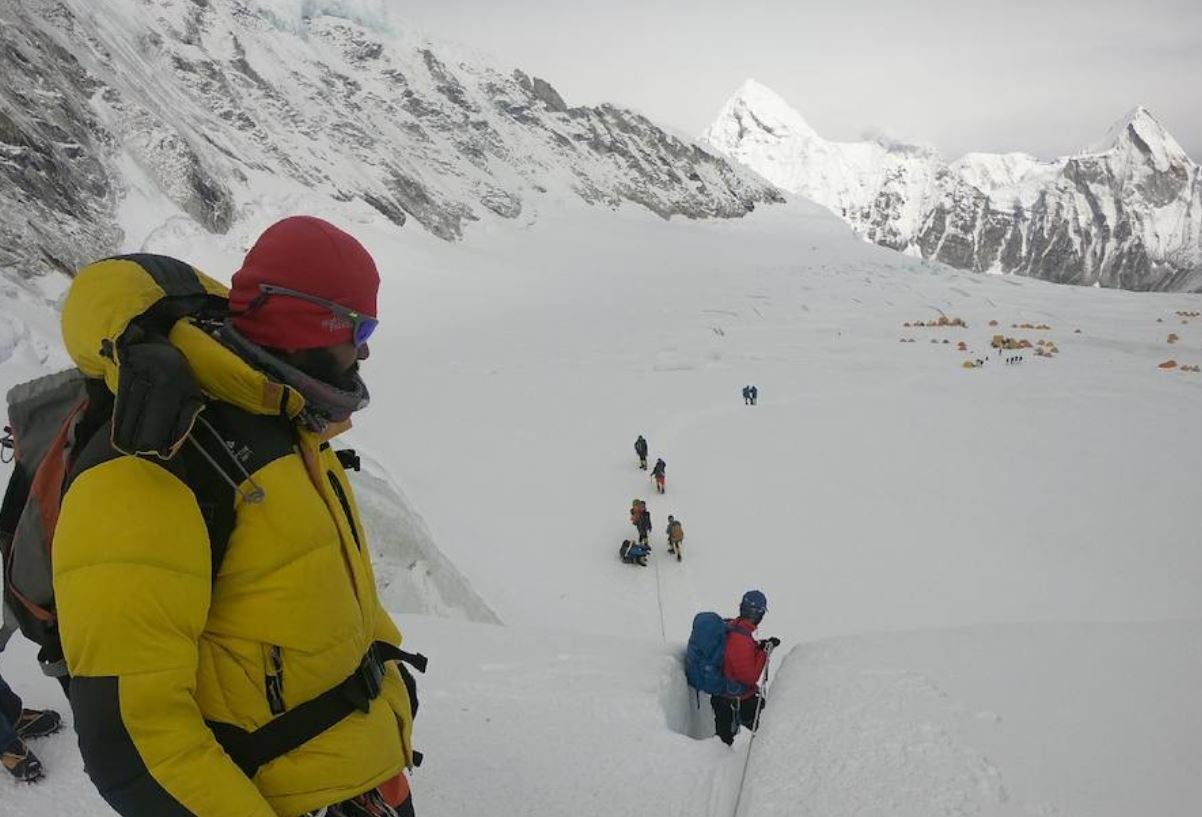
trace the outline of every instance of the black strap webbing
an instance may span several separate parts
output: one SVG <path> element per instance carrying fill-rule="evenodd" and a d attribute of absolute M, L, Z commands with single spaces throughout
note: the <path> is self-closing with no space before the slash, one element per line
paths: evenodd
<path fill-rule="evenodd" d="M 361 465 L 361 459 L 353 449 L 342 449 L 335 452 L 338 459 L 344 470 L 360 471 Z"/>
<path fill-rule="evenodd" d="M 402 660 L 424 674 L 427 663 L 425 656 L 409 653 L 384 642 L 375 642 L 361 661 L 359 667 L 341 683 L 314 698 L 287 711 L 253 732 L 249 732 L 231 724 L 207 722 L 218 742 L 248 778 L 253 778 L 260 767 L 296 749 L 334 726 L 355 711 L 368 712 L 371 702 L 380 694 L 385 662 Z M 414 752 L 414 762 L 419 764 L 418 753 Z"/>

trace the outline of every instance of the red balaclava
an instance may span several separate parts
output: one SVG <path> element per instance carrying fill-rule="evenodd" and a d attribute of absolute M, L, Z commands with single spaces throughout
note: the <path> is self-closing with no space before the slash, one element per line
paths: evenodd
<path fill-rule="evenodd" d="M 376 316 L 379 275 L 372 257 L 358 240 L 328 222 L 312 216 L 293 216 L 280 221 L 265 230 L 245 257 L 242 267 L 232 277 L 229 301 L 234 328 L 248 340 L 260 346 L 291 352 L 332 346 L 353 340 L 346 321 L 334 319 L 331 312 L 320 305 L 286 295 L 271 295 L 252 309 L 251 304 L 260 294 L 259 284 L 273 284 L 327 300 L 369 316 Z"/>

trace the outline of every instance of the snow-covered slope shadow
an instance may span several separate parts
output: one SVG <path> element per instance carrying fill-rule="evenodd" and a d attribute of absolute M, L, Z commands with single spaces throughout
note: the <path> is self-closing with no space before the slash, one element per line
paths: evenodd
<path fill-rule="evenodd" d="M 380 463 L 361 455 L 362 469 L 351 474 L 363 521 L 373 547 L 374 567 L 381 600 L 386 608 L 397 612 L 421 613 L 499 625 L 500 620 L 459 571 L 437 548 L 424 522 Z"/>
<path fill-rule="evenodd" d="M 687 689 L 678 663 L 682 644 L 481 625 L 404 615 L 399 620 L 407 642 L 430 657 L 429 673 L 419 679 L 421 707 L 415 732 L 415 746 L 426 754 L 413 782 L 420 813 L 430 815 L 601 815 L 606 814 L 715 816 L 729 814 L 731 779 L 737 780 L 743 758 L 714 739 L 693 740 L 664 727 L 666 698 L 677 717 L 686 718 Z"/>
<path fill-rule="evenodd" d="M 1057 817 L 1070 814 L 1116 817 L 1134 814 L 1191 815 L 1202 789 L 1196 768 L 1202 709 L 1187 691 L 1202 681 L 1202 621 L 1125 624 L 1053 624 L 999 625 L 832 640 L 798 647 L 786 657 L 770 688 L 764 722 L 753 749 L 740 814 L 758 817 L 861 814 L 920 815 L 938 814 Z M 1116 775 L 1127 785 L 1114 786 Z"/>

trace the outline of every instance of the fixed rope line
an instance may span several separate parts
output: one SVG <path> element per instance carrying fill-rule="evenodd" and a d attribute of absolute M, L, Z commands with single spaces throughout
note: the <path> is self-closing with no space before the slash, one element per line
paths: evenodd
<path fill-rule="evenodd" d="M 650 554 L 655 564 L 657 603 L 658 603 L 661 628 L 661 638 L 666 644 L 666 631 L 660 573 L 659 563 L 659 559 L 655 553 L 653 545 Z"/>
<path fill-rule="evenodd" d="M 759 694 L 760 702 L 757 706 L 755 719 L 752 728 L 752 735 L 748 743 L 748 749 L 746 754 L 740 779 L 733 813 L 733 817 L 739 817 L 741 803 L 749 766 L 750 757 L 758 729 L 763 706 L 767 699 L 768 674 L 772 650 L 767 652 L 763 676 L 764 682 L 761 686 Z"/>

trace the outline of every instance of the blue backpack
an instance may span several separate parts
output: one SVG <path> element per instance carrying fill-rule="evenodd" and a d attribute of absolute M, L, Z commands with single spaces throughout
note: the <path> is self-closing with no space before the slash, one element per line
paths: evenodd
<path fill-rule="evenodd" d="M 744 631 L 729 624 L 716 612 L 702 612 L 695 616 L 685 654 L 685 672 L 689 686 L 698 691 L 713 695 L 740 697 L 748 691 L 748 686 L 726 677 L 723 672 L 725 650 L 727 635 L 732 631 Z"/>

